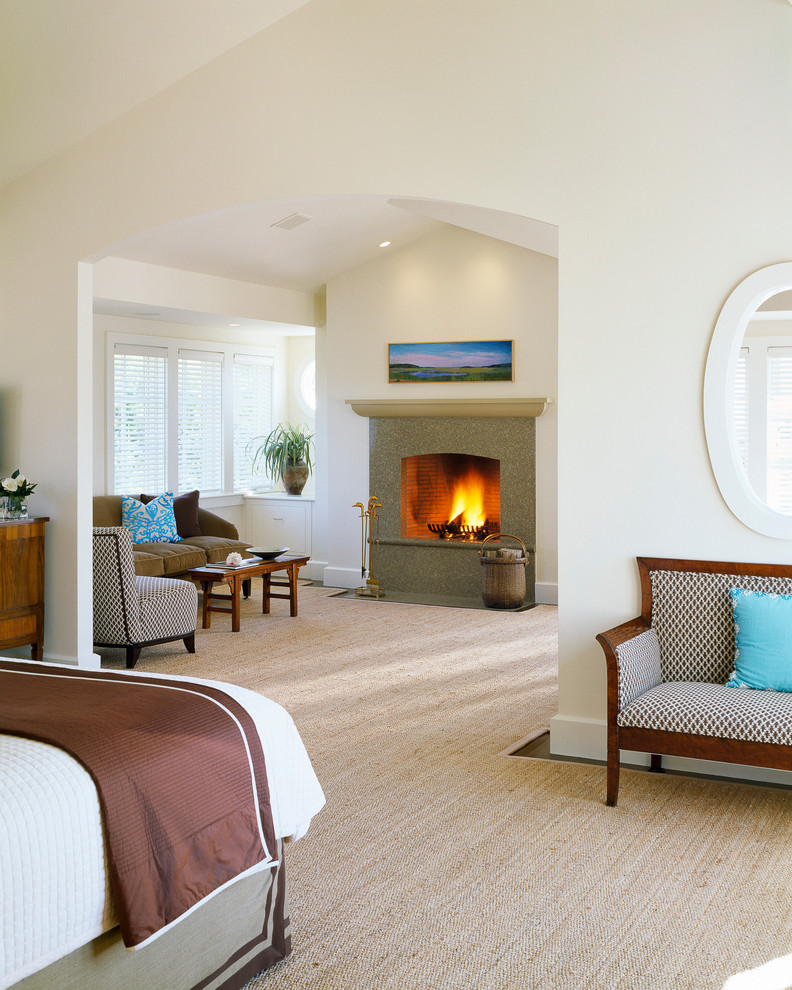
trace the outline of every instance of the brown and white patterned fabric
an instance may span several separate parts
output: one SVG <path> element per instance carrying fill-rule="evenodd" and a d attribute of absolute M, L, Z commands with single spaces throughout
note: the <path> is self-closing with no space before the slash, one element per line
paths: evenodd
<path fill-rule="evenodd" d="M 662 663 L 662 680 L 668 682 L 682 681 L 724 684 L 734 667 L 735 639 L 733 613 L 729 592 L 732 587 L 739 587 L 747 590 L 792 594 L 792 579 L 742 575 L 658 570 L 651 572 L 652 596 L 652 626 L 658 638 Z"/>
<path fill-rule="evenodd" d="M 197 604 L 197 591 L 194 585 L 185 580 L 139 576 L 136 579 L 140 611 L 140 622 L 144 641 L 164 637 L 184 637 L 196 629 Z"/>
<path fill-rule="evenodd" d="M 728 739 L 788 745 L 792 744 L 792 693 L 726 687 L 721 684 L 677 682 L 662 684 L 641 695 L 618 714 L 617 722 L 620 726 L 686 733 Z"/>
<path fill-rule="evenodd" d="M 93 639 L 95 643 L 116 644 L 143 642 L 140 622 L 139 603 L 135 576 L 131 537 L 128 531 L 121 527 L 94 527 L 93 532 Z"/>
<path fill-rule="evenodd" d="M 130 532 L 122 527 L 95 527 L 93 531 L 93 576 L 94 624 L 93 639 L 95 644 L 118 645 L 144 643 L 154 640 L 187 636 L 195 630 L 197 622 L 197 590 L 191 583 L 174 579 L 147 577 L 136 577 Z"/>
<path fill-rule="evenodd" d="M 640 695 L 662 682 L 660 650 L 657 636 L 652 628 L 627 641 L 616 648 L 619 668 L 619 709 L 624 708 Z"/>

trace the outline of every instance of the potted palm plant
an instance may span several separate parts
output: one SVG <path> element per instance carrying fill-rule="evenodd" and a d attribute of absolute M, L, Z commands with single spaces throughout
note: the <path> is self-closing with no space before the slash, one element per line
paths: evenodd
<path fill-rule="evenodd" d="M 262 459 L 267 473 L 271 480 L 282 480 L 287 493 L 291 495 L 301 494 L 312 468 L 311 451 L 314 435 L 304 426 L 294 426 L 290 424 L 279 424 L 260 443 L 253 456 L 253 471 L 255 472 Z"/>

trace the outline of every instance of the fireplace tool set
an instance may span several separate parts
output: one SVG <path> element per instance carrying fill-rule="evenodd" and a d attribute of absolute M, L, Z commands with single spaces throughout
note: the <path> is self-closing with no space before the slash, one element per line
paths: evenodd
<path fill-rule="evenodd" d="M 378 581 L 373 577 L 372 558 L 372 552 L 374 545 L 379 542 L 376 537 L 377 523 L 377 509 L 383 507 L 376 496 L 371 496 L 368 501 L 368 508 L 364 506 L 362 502 L 355 503 L 353 507 L 359 508 L 361 513 L 362 539 L 361 577 L 366 581 L 365 585 L 355 589 L 354 595 L 359 597 L 382 598 L 385 594 Z"/>

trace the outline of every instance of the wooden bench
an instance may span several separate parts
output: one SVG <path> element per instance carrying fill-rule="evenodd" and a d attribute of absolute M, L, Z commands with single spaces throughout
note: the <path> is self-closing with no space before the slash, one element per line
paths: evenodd
<path fill-rule="evenodd" d="M 788 770 L 792 770 L 792 693 L 724 686 L 734 667 L 735 651 L 734 618 L 730 592 L 733 588 L 787 595 L 792 594 L 792 566 L 657 558 L 637 558 L 642 592 L 641 615 L 597 636 L 607 660 L 607 805 L 616 805 L 619 787 L 620 750 L 650 753 L 652 770 L 661 771 L 663 754 Z"/>

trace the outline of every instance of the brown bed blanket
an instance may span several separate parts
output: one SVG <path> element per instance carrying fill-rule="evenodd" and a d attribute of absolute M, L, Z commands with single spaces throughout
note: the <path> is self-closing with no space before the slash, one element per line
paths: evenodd
<path fill-rule="evenodd" d="M 124 943 L 136 947 L 227 882 L 257 864 L 278 859 L 271 814 L 264 756 L 253 720 L 241 705 L 217 688 L 174 680 L 149 679 L 142 675 L 27 664 L 0 659 L 0 731 L 50 743 L 66 750 L 84 765 L 96 783 L 104 819 L 111 887 Z"/>

